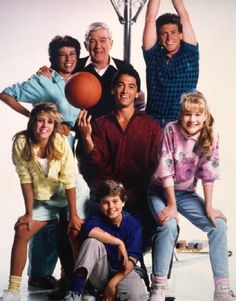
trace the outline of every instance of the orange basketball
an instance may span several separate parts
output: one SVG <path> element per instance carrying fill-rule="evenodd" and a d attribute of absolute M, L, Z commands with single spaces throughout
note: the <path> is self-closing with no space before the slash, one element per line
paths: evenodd
<path fill-rule="evenodd" d="M 65 86 L 65 94 L 67 99 L 69 103 L 75 107 L 82 109 L 88 109 L 94 106 L 100 99 L 102 92 L 102 87 L 100 82 L 98 78 L 94 75 L 88 72 L 78 72 L 70 77 Z"/>

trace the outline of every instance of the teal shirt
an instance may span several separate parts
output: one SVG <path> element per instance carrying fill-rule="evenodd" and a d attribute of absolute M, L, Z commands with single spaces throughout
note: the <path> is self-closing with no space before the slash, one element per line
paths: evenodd
<path fill-rule="evenodd" d="M 65 89 L 65 81 L 56 71 L 52 71 L 52 79 L 47 78 L 43 76 L 36 75 L 32 75 L 28 80 L 21 83 L 17 83 L 5 89 L 4 88 L 4 92 L 12 96 L 17 100 L 21 102 L 30 103 L 34 105 L 43 101 L 48 101 L 54 103 L 57 107 L 63 118 L 63 121 L 67 122 L 69 125 L 74 126 L 76 120 L 81 109 L 76 108 L 69 104 L 65 96 L 64 87 Z"/>

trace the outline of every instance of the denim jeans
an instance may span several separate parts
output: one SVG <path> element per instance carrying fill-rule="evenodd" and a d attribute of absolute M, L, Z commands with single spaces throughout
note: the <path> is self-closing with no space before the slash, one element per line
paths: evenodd
<path fill-rule="evenodd" d="M 217 226 L 215 228 L 206 215 L 204 201 L 197 193 L 190 191 L 177 191 L 176 189 L 175 194 L 178 212 L 182 215 L 198 228 L 207 233 L 209 244 L 210 259 L 214 278 L 215 277 L 221 277 L 225 278 L 229 277 L 228 264 L 227 229 L 224 219 L 216 218 L 216 222 Z M 172 218 L 165 225 L 157 225 L 153 246 L 152 254 L 153 260 L 153 275 L 166 276 L 168 273 L 169 266 L 171 259 L 173 249 L 177 235 L 176 219 Z M 148 192 L 148 199 L 150 210 L 156 219 L 157 215 L 166 205 L 166 201 L 162 187 L 151 187 Z"/>
<path fill-rule="evenodd" d="M 37 220 L 48 220 L 54 218 L 59 217 L 59 224 L 50 224 L 41 229 L 30 241 L 29 246 L 29 257 L 28 276 L 34 278 L 40 278 L 52 275 L 59 255 L 63 270 L 66 276 L 71 276 L 73 269 L 73 260 L 71 248 L 67 233 L 67 214 L 68 212 L 66 199 L 64 189 L 60 189 L 50 200 L 41 203 L 35 211 L 37 214 Z M 76 200 L 77 210 L 81 218 L 85 218 L 88 210 L 89 202 L 89 197 L 90 189 L 80 173 L 77 173 L 77 196 Z M 48 208 L 51 208 L 50 213 L 51 211 L 52 216 L 48 215 Z M 41 218 L 46 215 L 46 218 Z"/>
<path fill-rule="evenodd" d="M 29 243 L 29 259 L 28 272 L 28 276 L 32 278 L 40 278 L 48 276 L 53 274 L 57 261 L 58 257 L 57 242 L 57 226 L 55 222 L 44 227 L 38 232 L 33 236 Z"/>

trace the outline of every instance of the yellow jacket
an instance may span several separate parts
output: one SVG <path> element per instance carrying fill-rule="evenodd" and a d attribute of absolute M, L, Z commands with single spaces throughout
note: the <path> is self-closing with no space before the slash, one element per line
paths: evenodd
<path fill-rule="evenodd" d="M 49 200 L 56 191 L 63 186 L 66 190 L 75 187 L 76 187 L 76 165 L 74 157 L 71 149 L 67 141 L 66 137 L 57 134 L 55 140 L 56 148 L 64 153 L 60 160 L 53 160 L 49 162 L 49 166 L 48 175 L 45 175 L 36 157 L 37 151 L 38 153 L 39 146 L 35 146 L 33 149 L 34 157 L 31 161 L 25 161 L 22 157 L 22 152 L 26 143 L 26 139 L 24 135 L 19 136 L 15 141 L 13 145 L 12 154 L 12 159 L 19 177 L 21 183 L 32 183 L 33 187 L 34 199 L 43 201 L 44 200 Z"/>

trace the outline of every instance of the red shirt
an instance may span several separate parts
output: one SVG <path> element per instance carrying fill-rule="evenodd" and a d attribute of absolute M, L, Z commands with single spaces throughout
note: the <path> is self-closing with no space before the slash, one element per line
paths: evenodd
<path fill-rule="evenodd" d="M 140 194 L 146 193 L 146 189 L 152 175 L 155 170 L 157 163 L 157 149 L 161 135 L 161 130 L 159 125 L 155 119 L 143 112 L 139 111 L 135 111 L 126 128 L 125 131 L 122 130 L 116 118 L 114 113 L 103 116 L 94 120 L 92 127 L 93 128 L 92 137 L 94 144 L 94 148 L 87 157 L 88 162 L 91 167 L 93 175 L 89 182 L 90 186 L 96 187 L 101 180 L 112 179 L 120 181 L 128 190 L 128 194 L 135 194 L 135 200 Z"/>

